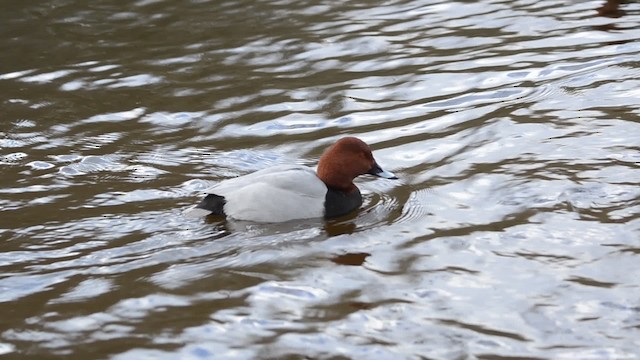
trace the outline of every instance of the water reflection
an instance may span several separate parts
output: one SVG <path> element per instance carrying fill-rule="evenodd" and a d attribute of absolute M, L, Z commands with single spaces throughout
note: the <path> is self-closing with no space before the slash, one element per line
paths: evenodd
<path fill-rule="evenodd" d="M 368 256 L 372 254 L 364 253 L 346 253 L 348 254 L 343 254 L 332 257 L 332 261 L 338 264 L 342 265 L 355 266 L 359 266 L 363 264 Z"/>
<path fill-rule="evenodd" d="M 620 9 L 620 5 L 627 3 L 627 1 L 621 0 L 607 0 L 602 6 L 597 9 L 599 15 L 612 18 L 618 18 L 625 15 L 627 13 L 622 9 Z"/>
<path fill-rule="evenodd" d="M 620 6 L 628 3 L 628 1 L 620 0 L 607 0 L 601 7 L 597 8 L 597 12 L 599 16 L 615 19 L 619 18 L 623 16 L 628 15 L 624 9 L 625 8 Z M 606 24 L 598 25 L 594 26 L 594 29 L 605 31 L 611 31 L 620 30 L 619 26 L 614 23 L 608 23 Z"/>

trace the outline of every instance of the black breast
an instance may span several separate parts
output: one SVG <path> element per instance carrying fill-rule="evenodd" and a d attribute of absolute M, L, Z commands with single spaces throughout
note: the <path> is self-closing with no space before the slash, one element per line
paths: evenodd
<path fill-rule="evenodd" d="M 195 208 L 200 208 L 211 211 L 213 215 L 218 215 L 225 216 L 224 210 L 224 206 L 226 202 L 225 198 L 221 196 L 213 194 L 208 194 Z"/>
<path fill-rule="evenodd" d="M 362 197 L 360 192 L 357 188 L 353 191 L 347 192 L 336 190 L 329 188 L 325 198 L 325 218 L 331 218 L 345 215 L 360 207 L 362 204 Z"/>

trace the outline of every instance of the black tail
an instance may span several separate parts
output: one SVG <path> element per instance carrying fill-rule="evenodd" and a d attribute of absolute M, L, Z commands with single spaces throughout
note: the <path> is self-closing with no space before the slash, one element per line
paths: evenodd
<path fill-rule="evenodd" d="M 195 207 L 203 209 L 211 211 L 213 215 L 218 215 L 225 216 L 224 210 L 224 206 L 227 201 L 221 196 L 213 194 L 209 194 Z"/>

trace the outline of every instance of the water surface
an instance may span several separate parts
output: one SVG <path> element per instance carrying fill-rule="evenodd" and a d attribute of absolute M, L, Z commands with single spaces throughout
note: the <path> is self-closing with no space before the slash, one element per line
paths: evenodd
<path fill-rule="evenodd" d="M 251 359 L 256 358 L 377 359 L 640 359 L 640 2 L 594 1 L 285 1 L 139 1 L 97 0 L 87 4 L 66 0 L 36 4 L 6 2 L 0 6 L 0 93 L 0 303 L 0 353 L 9 358 L 148 359 Z M 314 166 L 325 147 L 347 134 L 369 142 L 379 163 L 401 177 L 396 181 L 363 177 L 357 182 L 365 198 L 362 210 L 331 222 L 318 219 L 271 225 L 183 217 L 183 211 L 201 198 L 201 191 L 216 182 L 276 164 L 296 163 Z"/>

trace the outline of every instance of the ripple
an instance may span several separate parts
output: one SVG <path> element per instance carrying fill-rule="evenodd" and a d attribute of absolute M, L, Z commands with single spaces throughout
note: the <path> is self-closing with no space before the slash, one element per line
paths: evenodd
<path fill-rule="evenodd" d="M 107 293 L 112 290 L 114 286 L 110 281 L 102 279 L 88 279 L 80 283 L 74 288 L 65 293 L 52 301 L 55 303 L 83 302 L 90 298 L 96 297 Z"/>
<path fill-rule="evenodd" d="M 44 170 L 49 169 L 54 167 L 56 165 L 47 162 L 41 161 L 34 161 L 27 164 L 27 165 L 31 167 L 35 170 Z"/>
<path fill-rule="evenodd" d="M 429 214 L 428 205 L 429 207 L 429 199 L 432 194 L 430 189 L 422 189 L 411 192 L 409 198 L 404 203 L 401 215 L 394 221 L 398 223 L 420 221 L 425 216 Z"/>
<path fill-rule="evenodd" d="M 294 299 L 316 301 L 321 299 L 326 296 L 326 292 L 321 289 L 317 289 L 309 287 L 289 286 L 284 284 L 270 283 L 264 283 L 255 288 L 250 299 L 250 301 L 260 302 L 265 301 L 269 298 L 279 298 L 281 302 L 285 298 L 290 297 Z"/>
<path fill-rule="evenodd" d="M 27 77 L 21 77 L 21 81 L 28 82 L 45 83 L 50 82 L 59 78 L 65 77 L 74 72 L 70 70 L 59 70 L 48 73 L 43 73 L 35 75 L 25 76 Z"/>
<path fill-rule="evenodd" d="M 14 352 L 16 348 L 14 345 L 5 343 L 0 343 L 0 355 L 3 355 L 9 353 Z"/>
<path fill-rule="evenodd" d="M 0 163 L 4 165 L 13 165 L 18 164 L 21 160 L 27 158 L 28 154 L 21 152 L 17 152 L 15 153 L 11 153 L 4 155 L 3 154 L 0 158 Z"/>
<path fill-rule="evenodd" d="M 193 121 L 193 118 L 197 118 L 203 116 L 203 113 L 186 113 L 181 113 L 172 114 L 164 113 L 155 113 L 149 114 L 144 117 L 140 120 L 143 123 L 147 122 L 152 124 L 164 126 L 169 127 L 178 127 L 184 125 Z"/>
<path fill-rule="evenodd" d="M 94 115 L 87 119 L 80 121 L 83 123 L 110 122 L 116 122 L 137 119 L 145 113 L 145 108 L 136 108 L 131 110 L 114 113 Z"/>

